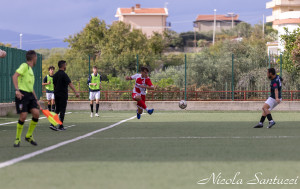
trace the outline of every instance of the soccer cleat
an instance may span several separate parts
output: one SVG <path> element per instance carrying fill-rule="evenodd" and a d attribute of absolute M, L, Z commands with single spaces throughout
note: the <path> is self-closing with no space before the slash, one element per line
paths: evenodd
<path fill-rule="evenodd" d="M 269 126 L 266 128 L 271 128 L 276 124 L 273 120 L 272 122 L 269 122 Z"/>
<path fill-rule="evenodd" d="M 154 111 L 154 109 L 150 109 L 149 111 L 148 109 L 148 114 L 151 115 Z"/>
<path fill-rule="evenodd" d="M 260 123 L 255 126 L 252 128 L 262 128 L 263 126 L 264 125 Z"/>
<path fill-rule="evenodd" d="M 30 138 L 25 137 L 25 140 L 31 144 L 35 146 L 37 146 L 37 144 L 34 140 L 32 136 L 28 137 Z"/>
<path fill-rule="evenodd" d="M 141 118 L 141 114 L 137 113 L 137 119 L 140 119 Z"/>
<path fill-rule="evenodd" d="M 93 113 L 91 113 L 90 115 L 91 119 L 93 117 Z"/>
<path fill-rule="evenodd" d="M 97 113 L 96 112 L 95 117 L 99 117 L 99 114 Z"/>
<path fill-rule="evenodd" d="M 58 128 L 52 124 L 48 127 L 51 129 L 55 131 L 58 131 Z"/>
<path fill-rule="evenodd" d="M 14 147 L 20 147 L 20 140 L 18 139 L 16 139 L 14 143 Z"/>
<path fill-rule="evenodd" d="M 66 130 L 63 125 L 60 125 L 58 129 L 60 131 L 62 131 Z"/>

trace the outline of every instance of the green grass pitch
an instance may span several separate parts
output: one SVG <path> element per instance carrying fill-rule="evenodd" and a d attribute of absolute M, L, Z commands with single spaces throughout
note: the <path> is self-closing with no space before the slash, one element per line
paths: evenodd
<path fill-rule="evenodd" d="M 300 184 L 294 185 L 246 185 L 246 181 L 253 179 L 255 173 L 262 172 L 262 178 L 295 178 L 300 175 L 300 119 L 299 112 L 273 112 L 273 117 L 277 124 L 271 129 L 266 129 L 267 123 L 263 129 L 252 129 L 260 117 L 261 112 L 222 112 L 184 111 L 174 112 L 161 112 L 157 111 L 152 115 L 142 115 L 141 120 L 133 119 L 115 127 L 74 142 L 4 168 L 0 168 L 0 189 L 26 188 L 31 189 L 60 189 L 64 188 L 73 189 L 99 188 L 108 189 L 170 189 L 233 188 L 299 188 Z M 135 116 L 135 112 L 123 111 L 125 112 L 101 112 L 99 117 L 89 118 L 89 112 L 76 112 L 66 115 L 65 126 L 73 126 L 62 132 L 56 132 L 49 129 L 47 119 L 41 119 L 34 134 L 38 146 L 34 147 L 24 141 L 24 137 L 28 127 L 28 122 L 25 123 L 22 140 L 20 148 L 13 148 L 16 124 L 0 125 L 0 163 L 77 137 L 108 126 L 125 119 Z M 196 184 L 199 180 L 209 177 L 213 173 L 221 173 L 222 178 L 233 178 L 237 172 L 241 172 L 237 179 L 243 179 L 244 185 L 218 185 L 211 182 L 205 185 Z M 0 124 L 18 120 L 16 116 L 0 117 Z"/>

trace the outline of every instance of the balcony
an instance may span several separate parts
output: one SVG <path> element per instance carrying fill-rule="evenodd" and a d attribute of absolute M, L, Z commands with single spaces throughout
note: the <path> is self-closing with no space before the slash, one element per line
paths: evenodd
<path fill-rule="evenodd" d="M 267 9 L 274 8 L 276 4 L 274 0 L 266 3 L 266 7 Z"/>
<path fill-rule="evenodd" d="M 275 20 L 274 17 L 275 16 L 267 16 L 266 18 L 266 22 L 273 22 Z"/>
<path fill-rule="evenodd" d="M 280 14 L 279 17 L 280 20 L 287 19 L 299 19 L 300 17 L 300 11 L 288 11 L 290 12 L 285 12 Z"/>
<path fill-rule="evenodd" d="M 297 0 L 274 0 L 266 3 L 266 8 L 268 9 L 273 8 L 277 6 L 290 6 L 288 7 L 296 6 L 300 6 L 300 2 Z"/>

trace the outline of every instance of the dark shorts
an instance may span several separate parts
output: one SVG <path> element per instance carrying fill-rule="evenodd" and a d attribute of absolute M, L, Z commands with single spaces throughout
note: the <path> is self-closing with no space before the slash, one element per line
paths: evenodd
<path fill-rule="evenodd" d="M 37 101 L 34 96 L 33 93 L 29 93 L 24 91 L 19 91 L 24 95 L 21 100 L 16 97 L 15 96 L 15 101 L 17 114 L 19 114 L 23 112 L 26 112 L 31 113 L 30 110 L 35 108 L 38 109 L 38 106 Z"/>

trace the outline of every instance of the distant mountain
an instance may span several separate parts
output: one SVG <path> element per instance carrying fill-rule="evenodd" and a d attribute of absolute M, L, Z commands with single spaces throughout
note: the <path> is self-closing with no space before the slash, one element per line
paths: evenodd
<path fill-rule="evenodd" d="M 44 48 L 49 49 L 53 48 L 62 47 L 66 48 L 68 45 L 68 43 L 63 42 L 63 39 L 57 39 L 52 37 L 40 35 L 31 34 L 23 33 L 22 40 L 22 49 L 26 50 L 35 49 L 39 49 Z M 13 31 L 0 29 L 0 42 L 4 43 L 8 43 L 12 44 L 13 47 L 15 47 L 19 48 L 20 40 L 20 33 Z"/>

